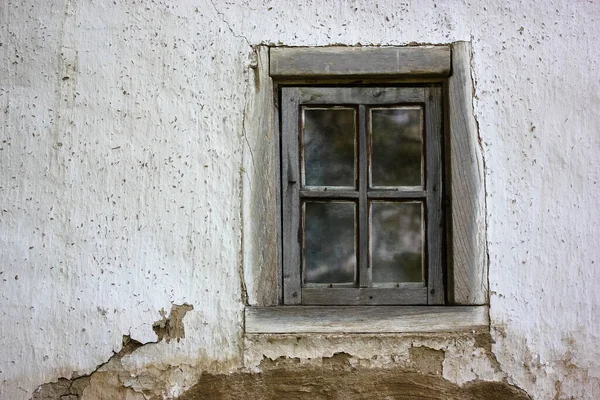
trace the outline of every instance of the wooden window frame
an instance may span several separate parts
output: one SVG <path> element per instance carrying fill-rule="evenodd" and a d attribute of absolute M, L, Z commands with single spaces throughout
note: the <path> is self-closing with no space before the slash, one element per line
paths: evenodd
<path fill-rule="evenodd" d="M 245 174 L 257 178 L 245 185 L 244 226 L 244 275 L 248 298 L 245 313 L 245 333 L 423 332 L 469 330 L 488 326 L 488 295 L 483 162 L 472 103 L 473 85 L 471 74 L 471 48 L 469 42 L 457 42 L 450 45 L 410 47 L 334 47 L 316 48 L 258 47 L 254 81 L 258 96 L 248 108 L 245 123 L 247 149 L 252 157 L 251 170 Z M 440 86 L 443 91 L 445 172 L 447 188 L 444 200 L 447 273 L 445 277 L 446 301 L 445 306 L 328 306 L 284 305 L 282 283 L 281 179 L 279 166 L 280 152 L 280 98 L 268 97 L 287 86 Z M 257 149 L 263 149 L 262 158 L 256 156 Z"/>
<path fill-rule="evenodd" d="M 281 155 L 283 286 L 283 305 L 439 305 L 445 303 L 442 251 L 442 156 L 441 152 L 442 132 L 442 90 L 440 86 L 424 87 L 340 86 L 333 87 L 313 86 L 285 86 L 280 89 L 281 131 Z M 299 231 L 304 233 L 301 210 L 303 202 L 310 200 L 334 200 L 353 199 L 358 211 L 357 235 L 358 287 L 342 287 L 322 285 L 302 285 L 302 248 Z M 302 107 L 311 106 L 348 106 L 356 109 L 359 123 L 356 131 L 358 146 L 358 188 L 343 191 L 303 188 L 299 158 L 300 150 L 300 114 Z M 368 256 L 368 208 L 371 201 L 380 199 L 400 201 L 418 200 L 423 204 L 425 212 L 425 282 L 400 284 L 396 287 L 377 287 L 371 280 Z M 369 188 L 367 171 L 368 155 L 367 113 L 371 107 L 417 105 L 423 110 L 424 124 L 425 172 L 424 187 L 418 191 L 413 188 L 382 189 L 374 190 Z"/>

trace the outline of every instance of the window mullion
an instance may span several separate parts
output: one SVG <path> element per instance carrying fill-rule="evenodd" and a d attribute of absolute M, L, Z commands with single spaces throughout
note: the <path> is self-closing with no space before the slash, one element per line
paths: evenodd
<path fill-rule="evenodd" d="M 372 287 L 372 270 L 368 262 L 368 200 L 367 196 L 368 184 L 368 156 L 367 133 L 367 116 L 365 105 L 360 105 L 358 116 L 358 140 L 359 144 L 358 155 L 359 164 L 358 169 L 359 199 L 358 206 L 359 210 L 358 233 L 358 248 L 359 260 L 358 264 L 359 272 L 359 287 Z"/>

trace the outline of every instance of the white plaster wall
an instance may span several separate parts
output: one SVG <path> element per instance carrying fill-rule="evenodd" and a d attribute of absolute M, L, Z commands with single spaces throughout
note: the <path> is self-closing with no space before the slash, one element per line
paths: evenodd
<path fill-rule="evenodd" d="M 0 4 L 0 240 L 0 399 L 26 399 L 41 383 L 91 372 L 120 348 L 122 334 L 147 343 L 157 339 L 150 326 L 173 304 L 191 303 L 195 310 L 185 315 L 186 338 L 178 342 L 151 344 L 141 348 L 125 360 L 133 375 L 177 365 L 218 372 L 243 366 L 242 213 L 242 178 L 251 161 L 249 141 L 244 138 L 243 116 L 246 105 L 253 102 L 252 44 L 275 44 L 311 46 L 336 44 L 395 45 L 472 40 L 476 90 L 474 103 L 486 164 L 487 205 L 493 350 L 507 379 L 537 398 L 597 398 L 600 388 L 599 314 L 600 310 L 599 190 L 600 170 L 600 3 L 593 1 L 468 2 L 464 1 L 169 1 L 26 1 L 14 0 Z M 173 385 L 165 393 L 176 396 L 181 390 Z M 469 372 L 451 377 L 460 383 Z"/>
<path fill-rule="evenodd" d="M 26 1 L 2 3 L 1 73 L 2 123 L 0 162 L 1 211 L 0 230 L 0 293 L 2 322 L 0 326 L 2 399 L 28 398 L 38 384 L 64 376 L 89 373 L 121 348 L 122 334 L 144 342 L 157 340 L 151 327 L 163 307 L 168 313 L 172 303 L 194 305 L 195 311 L 186 315 L 187 340 L 144 347 L 131 368 L 157 364 L 162 368 L 172 364 L 218 363 L 224 365 L 239 358 L 241 325 L 240 242 L 240 195 L 241 133 L 247 47 L 244 40 L 233 38 L 212 7 L 184 2 L 139 4 L 107 1 Z"/>

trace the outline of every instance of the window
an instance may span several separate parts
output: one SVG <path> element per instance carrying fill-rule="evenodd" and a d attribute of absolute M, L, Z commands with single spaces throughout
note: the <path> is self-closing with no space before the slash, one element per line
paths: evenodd
<path fill-rule="evenodd" d="M 248 297 L 245 312 L 245 333 L 360 332 L 423 332 L 472 329 L 488 325 L 483 164 L 472 107 L 471 54 L 467 41 L 443 46 L 370 48 L 366 47 L 285 48 L 258 46 L 254 75 L 255 94 L 246 107 L 244 156 L 243 211 L 244 281 Z"/>
<path fill-rule="evenodd" d="M 283 304 L 326 305 L 367 305 L 444 304 L 442 249 L 442 143 L 441 87 L 351 87 L 312 87 L 285 87 L 281 88 L 282 156 L 281 162 L 283 222 Z"/>

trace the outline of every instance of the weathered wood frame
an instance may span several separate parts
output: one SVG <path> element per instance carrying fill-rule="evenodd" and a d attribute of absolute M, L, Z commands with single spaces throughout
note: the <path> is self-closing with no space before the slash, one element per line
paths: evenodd
<path fill-rule="evenodd" d="M 246 310 L 246 332 L 258 333 L 331 332 L 403 332 L 469 329 L 486 326 L 488 297 L 484 178 L 483 161 L 472 104 L 473 86 L 471 75 L 471 47 L 469 42 L 458 42 L 448 46 L 385 48 L 351 48 L 345 47 L 309 48 L 258 48 L 259 62 L 255 70 L 256 104 L 247 104 L 245 164 L 254 149 L 252 173 L 260 181 L 258 186 L 250 177 L 244 184 L 244 278 L 248 292 L 248 306 Z M 447 303 L 443 310 L 448 317 L 443 324 L 430 306 L 385 306 L 377 316 L 384 319 L 389 316 L 390 324 L 371 330 L 369 322 L 357 323 L 356 307 L 319 307 L 320 326 L 307 327 L 303 324 L 315 316 L 314 307 L 272 306 L 282 305 L 281 247 L 279 173 L 276 163 L 279 158 L 279 110 L 278 97 L 274 99 L 275 108 L 269 108 L 267 98 L 284 86 L 318 85 L 322 84 L 367 85 L 442 84 L 444 100 L 444 150 L 446 154 L 445 182 L 449 184 L 445 194 L 447 243 L 445 256 L 448 269 L 446 280 Z M 251 220 L 252 231 L 245 225 Z M 330 321 L 332 328 L 323 328 Z M 418 316 L 402 318 L 397 315 Z M 462 304 L 469 307 L 453 307 Z M 267 191 L 258 191 L 263 186 Z"/>
<path fill-rule="evenodd" d="M 423 307 L 348 306 L 316 307 L 312 306 L 288 306 L 284 307 L 249 308 L 246 313 L 246 333 L 376 333 L 399 332 L 430 332 L 468 330 L 478 329 L 488 324 L 488 316 L 486 307 L 467 307 L 421 306 Z"/>
<path fill-rule="evenodd" d="M 441 87 L 361 87 L 347 86 L 335 87 L 294 86 L 281 88 L 281 141 L 282 163 L 281 172 L 283 234 L 283 305 L 425 305 L 444 304 L 444 284 L 442 262 L 442 162 L 441 148 L 442 136 Z M 302 203 L 308 199 L 335 200 L 353 199 L 358 209 L 358 287 L 353 288 L 322 285 L 318 287 L 303 287 L 301 272 L 302 246 L 299 239 L 302 223 Z M 402 200 L 419 199 L 425 212 L 426 251 L 425 264 L 427 280 L 424 284 L 400 284 L 396 287 L 382 288 L 372 282 L 368 259 L 368 213 L 370 201 L 375 199 Z M 341 191 L 331 187 L 327 192 L 321 188 L 304 188 L 299 158 L 300 150 L 300 108 L 311 105 L 326 106 L 330 105 L 354 107 L 358 112 L 358 188 Z M 416 191 L 412 188 L 368 189 L 367 111 L 369 106 L 399 106 L 403 105 L 419 106 L 423 111 L 424 122 L 425 190 Z"/>

